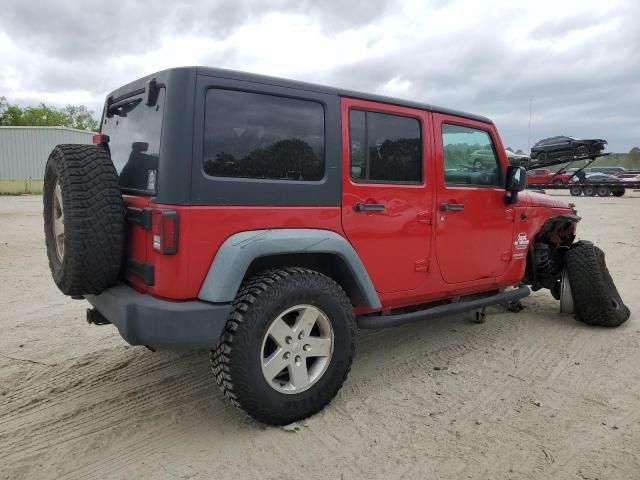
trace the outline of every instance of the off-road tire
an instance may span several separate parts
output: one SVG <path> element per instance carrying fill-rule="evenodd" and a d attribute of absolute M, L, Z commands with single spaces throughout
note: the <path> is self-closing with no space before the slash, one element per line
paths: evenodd
<path fill-rule="evenodd" d="M 57 145 L 51 153 L 46 164 L 43 193 L 45 240 L 50 269 L 56 285 L 65 295 L 78 296 L 88 294 L 97 294 L 117 282 L 122 263 L 125 229 L 123 203 L 116 170 L 107 152 L 101 146 L 87 145 Z M 64 217 L 64 254 L 61 261 L 57 253 L 53 230 L 53 197 L 56 181 L 60 184 Z"/>
<path fill-rule="evenodd" d="M 575 244 L 565 255 L 565 263 L 569 276 L 576 318 L 585 323 L 591 325 L 609 327 L 617 327 L 626 321 L 630 315 L 630 311 L 623 302 L 610 275 L 605 263 L 605 255 L 603 251 L 589 242 L 582 241 Z"/>
<path fill-rule="evenodd" d="M 267 270 L 252 277 L 243 283 L 233 303 L 233 308 L 217 347 L 211 351 L 211 367 L 217 382 L 225 396 L 232 404 L 242 409 L 255 419 L 266 424 L 283 425 L 305 418 L 319 411 L 331 401 L 341 387 L 349 372 L 354 354 L 355 320 L 352 306 L 346 294 L 340 286 L 330 278 L 318 272 L 304 268 L 290 267 Z M 277 391 L 267 383 L 261 369 L 262 341 L 272 321 L 286 309 L 299 304 L 313 305 L 325 312 L 331 323 L 334 334 L 334 345 L 330 362 L 324 374 L 308 389 L 296 394 L 285 394 Z"/>

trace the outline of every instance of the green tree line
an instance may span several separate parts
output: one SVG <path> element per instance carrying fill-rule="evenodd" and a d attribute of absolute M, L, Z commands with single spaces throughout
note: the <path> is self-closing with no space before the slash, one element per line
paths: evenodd
<path fill-rule="evenodd" d="M 76 129 L 85 130 L 97 131 L 98 127 L 98 123 L 94 117 L 94 112 L 83 105 L 68 105 L 62 108 L 58 108 L 41 103 L 37 106 L 31 106 L 21 107 L 15 104 L 10 104 L 5 97 L 0 97 L 0 126 L 62 126 Z"/>
<path fill-rule="evenodd" d="M 616 166 L 623 167 L 630 170 L 640 170 L 640 147 L 634 147 L 627 153 L 612 153 L 606 156 L 598 158 L 592 166 L 594 167 L 607 166 Z M 587 164 L 587 161 L 575 161 L 569 166 L 574 167 L 581 167 Z M 565 168 L 565 164 L 558 166 L 558 170 Z"/>
<path fill-rule="evenodd" d="M 634 147 L 627 153 L 613 153 L 608 156 L 598 160 L 594 166 L 599 165 L 621 166 L 630 169 L 640 169 L 640 147 Z"/>
<path fill-rule="evenodd" d="M 623 167 L 627 169 L 640 170 L 640 147 L 634 147 L 627 153 L 612 153 L 604 157 L 599 158 L 593 165 L 594 167 L 599 166 L 616 166 Z M 581 167 L 587 164 L 587 161 L 576 161 L 571 163 L 571 167 Z M 567 164 L 563 164 L 558 167 L 558 170 L 565 168 Z M 525 152 L 519 149 L 515 153 L 521 154 Z M 515 151 L 511 148 L 507 147 L 506 150 L 513 152 Z"/>

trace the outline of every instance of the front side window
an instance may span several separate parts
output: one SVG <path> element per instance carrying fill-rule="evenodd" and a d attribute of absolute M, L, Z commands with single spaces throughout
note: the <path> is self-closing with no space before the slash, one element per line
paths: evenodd
<path fill-rule="evenodd" d="M 350 115 L 350 174 L 352 179 L 357 182 L 406 183 L 420 183 L 422 179 L 422 143 L 420 125 L 417 119 L 403 116 L 356 110 L 351 110 Z"/>
<path fill-rule="evenodd" d="M 501 186 L 501 180 L 502 176 L 499 161 L 489 133 L 476 128 L 449 124 L 442 124 L 442 142 L 444 161 L 444 168 L 445 184 L 452 186 Z"/>
<path fill-rule="evenodd" d="M 203 167 L 207 175 L 219 177 L 233 177 L 278 180 L 316 181 L 324 178 L 324 109 L 320 103 L 270 95 L 219 89 L 209 89 L 206 95 Z"/>

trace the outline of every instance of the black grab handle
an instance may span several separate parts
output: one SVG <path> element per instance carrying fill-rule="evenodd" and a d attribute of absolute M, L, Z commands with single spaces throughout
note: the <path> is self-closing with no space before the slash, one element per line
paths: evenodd
<path fill-rule="evenodd" d="M 464 210 L 464 205 L 462 204 L 452 203 L 454 204 L 446 203 L 442 203 L 439 208 L 443 211 L 460 211 Z"/>
<path fill-rule="evenodd" d="M 361 203 L 359 202 L 354 205 L 354 210 L 357 212 L 375 212 L 384 211 L 385 209 L 385 205 L 383 204 L 377 204 Z"/>

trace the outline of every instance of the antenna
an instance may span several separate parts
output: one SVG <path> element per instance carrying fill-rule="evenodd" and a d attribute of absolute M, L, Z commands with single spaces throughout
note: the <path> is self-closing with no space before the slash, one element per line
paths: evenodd
<path fill-rule="evenodd" d="M 531 130 L 532 110 L 532 99 L 530 96 L 529 107 L 529 114 L 528 133 L 528 150 L 530 153 L 531 149 L 531 144 L 530 146 L 531 140 Z"/>

